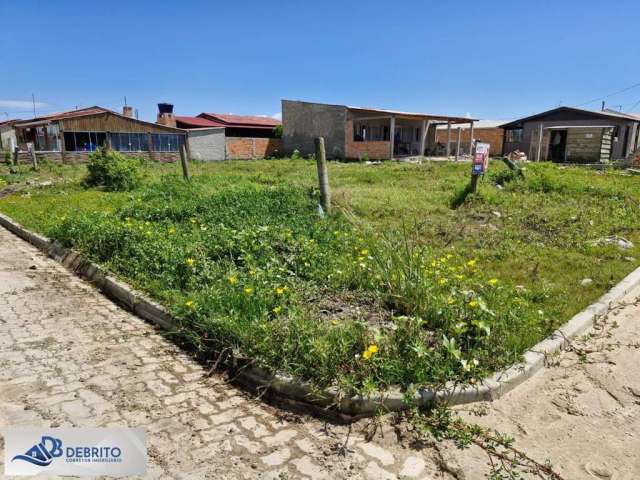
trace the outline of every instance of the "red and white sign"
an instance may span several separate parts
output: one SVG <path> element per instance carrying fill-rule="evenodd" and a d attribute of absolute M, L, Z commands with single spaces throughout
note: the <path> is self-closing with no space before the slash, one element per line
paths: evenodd
<path fill-rule="evenodd" d="M 487 172 L 488 168 L 490 144 L 478 142 L 476 144 L 475 153 L 473 161 L 472 172 L 475 175 L 481 175 Z"/>

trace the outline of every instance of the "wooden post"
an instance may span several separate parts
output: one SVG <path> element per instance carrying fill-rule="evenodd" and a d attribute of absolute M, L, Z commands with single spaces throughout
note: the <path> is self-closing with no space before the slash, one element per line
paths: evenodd
<path fill-rule="evenodd" d="M 190 180 L 190 177 L 188 167 L 187 155 L 186 150 L 186 146 L 182 143 L 180 150 L 180 155 L 183 174 L 184 179 L 188 181 Z"/>
<path fill-rule="evenodd" d="M 539 129 L 538 143 L 536 155 L 536 161 L 539 162 L 541 161 L 541 154 L 543 138 L 543 126 L 541 123 Z"/>
<path fill-rule="evenodd" d="M 12 166 L 18 166 L 19 156 L 20 147 L 16 145 L 14 148 L 13 157 L 13 162 Z"/>
<path fill-rule="evenodd" d="M 316 156 L 318 177 L 320 192 L 321 205 L 325 213 L 329 214 L 331 207 L 330 193 L 329 186 L 326 156 L 324 138 L 318 136 L 315 140 Z"/>
<path fill-rule="evenodd" d="M 60 155 L 61 163 L 64 164 L 65 162 L 65 155 L 66 145 L 64 137 L 64 131 L 62 128 L 59 133 L 60 137 Z"/>
<path fill-rule="evenodd" d="M 33 170 L 37 170 L 38 169 L 38 165 L 37 158 L 35 150 L 35 145 L 33 144 L 31 144 L 29 149 L 32 162 L 32 166 Z"/>
<path fill-rule="evenodd" d="M 461 136 L 461 127 L 458 127 L 457 130 L 457 140 L 455 156 L 455 160 L 458 161 L 459 159 L 460 152 Z"/>
<path fill-rule="evenodd" d="M 472 158 L 473 156 L 473 152 L 474 138 L 473 140 L 474 134 L 474 123 L 472 120 L 470 123 L 470 131 L 469 150 L 469 154 Z"/>
<path fill-rule="evenodd" d="M 395 144 L 395 117 L 392 116 L 390 120 L 390 159 L 392 160 L 394 156 Z"/>
<path fill-rule="evenodd" d="M 477 186 L 478 180 L 480 175 L 472 174 L 471 178 L 470 189 L 472 193 L 475 193 L 477 190 Z"/>
<path fill-rule="evenodd" d="M 446 154 L 447 160 L 450 156 L 450 152 L 451 153 L 450 149 L 451 135 L 451 123 L 449 120 L 447 123 L 447 139 L 446 150 Z"/>

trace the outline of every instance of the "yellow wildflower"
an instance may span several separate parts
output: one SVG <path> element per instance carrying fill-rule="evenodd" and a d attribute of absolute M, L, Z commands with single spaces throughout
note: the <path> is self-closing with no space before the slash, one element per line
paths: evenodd
<path fill-rule="evenodd" d="M 476 308 L 478 306 L 478 302 L 475 300 L 473 300 L 469 302 L 469 306 L 472 308 Z"/>
<path fill-rule="evenodd" d="M 187 266 L 192 267 L 194 266 L 195 262 L 196 261 L 192 258 L 187 258 L 185 262 Z"/>
<path fill-rule="evenodd" d="M 438 283 L 441 285 L 445 285 L 447 283 L 447 279 L 445 278 L 441 278 Z"/>
<path fill-rule="evenodd" d="M 176 229 L 172 227 L 168 229 L 168 233 L 170 234 L 174 234 L 176 233 Z"/>
<path fill-rule="evenodd" d="M 367 256 L 369 253 L 370 252 L 366 249 L 362 249 L 364 250 L 360 250 L 362 251 L 360 252 L 362 256 Z"/>
<path fill-rule="evenodd" d="M 231 285 L 235 285 L 237 282 L 237 277 L 232 275 L 228 277 L 228 280 Z"/>
<path fill-rule="evenodd" d="M 467 265 L 470 267 L 474 267 L 476 265 L 477 261 L 474 259 L 467 261 Z"/>
<path fill-rule="evenodd" d="M 188 300 L 185 302 L 185 306 L 188 308 L 193 309 L 195 304 L 194 303 L 192 300 Z"/>
<path fill-rule="evenodd" d="M 455 277 L 457 278 L 455 279 L 462 280 L 465 278 L 464 275 L 460 274 L 457 274 Z"/>
<path fill-rule="evenodd" d="M 437 263 L 436 260 L 432 260 L 431 265 L 433 267 L 435 267 Z"/>
<path fill-rule="evenodd" d="M 495 278 L 493 278 L 488 281 L 488 282 L 490 285 L 495 286 L 498 282 L 499 281 Z"/>
<path fill-rule="evenodd" d="M 362 357 L 366 360 L 370 359 L 372 354 L 368 351 L 370 350 L 365 350 L 362 355 Z"/>
<path fill-rule="evenodd" d="M 283 295 L 285 291 L 285 287 L 277 287 L 276 290 L 276 294 L 279 295 Z"/>
<path fill-rule="evenodd" d="M 448 297 L 447 302 L 450 305 L 454 303 L 454 299 L 452 297 Z"/>
<path fill-rule="evenodd" d="M 253 292 L 253 288 L 251 287 L 245 287 L 244 290 L 245 294 L 249 295 L 250 294 Z"/>
<path fill-rule="evenodd" d="M 277 306 L 272 309 L 273 313 L 278 314 L 282 311 L 282 307 L 281 306 Z"/>
<path fill-rule="evenodd" d="M 377 345 L 373 344 L 369 346 L 368 350 L 373 354 L 374 354 L 378 352 L 378 348 Z"/>
<path fill-rule="evenodd" d="M 336 321 L 335 319 L 331 321 L 331 324 L 335 326 L 338 324 L 337 319 Z"/>

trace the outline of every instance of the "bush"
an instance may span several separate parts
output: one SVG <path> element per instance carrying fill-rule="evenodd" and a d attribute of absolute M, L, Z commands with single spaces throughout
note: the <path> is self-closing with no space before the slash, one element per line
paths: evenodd
<path fill-rule="evenodd" d="M 140 167 L 141 163 L 139 159 L 129 157 L 114 151 L 104 149 L 100 149 L 89 156 L 90 162 L 87 167 L 88 173 L 84 183 L 89 186 L 102 186 L 109 191 L 130 191 L 140 185 L 141 181 Z"/>

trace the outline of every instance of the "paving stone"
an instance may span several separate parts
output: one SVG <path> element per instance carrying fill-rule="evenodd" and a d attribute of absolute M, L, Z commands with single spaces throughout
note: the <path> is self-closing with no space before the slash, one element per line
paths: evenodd
<path fill-rule="evenodd" d="M 366 454 L 374 458 L 379 461 L 382 465 L 386 466 L 394 464 L 394 457 L 392 453 L 382 447 L 369 442 L 368 442 L 358 444 L 358 447 Z"/>
<path fill-rule="evenodd" d="M 411 456 L 406 459 L 401 470 L 399 474 L 402 477 L 412 478 L 416 478 L 424 471 L 425 467 L 425 462 L 422 458 Z"/>

